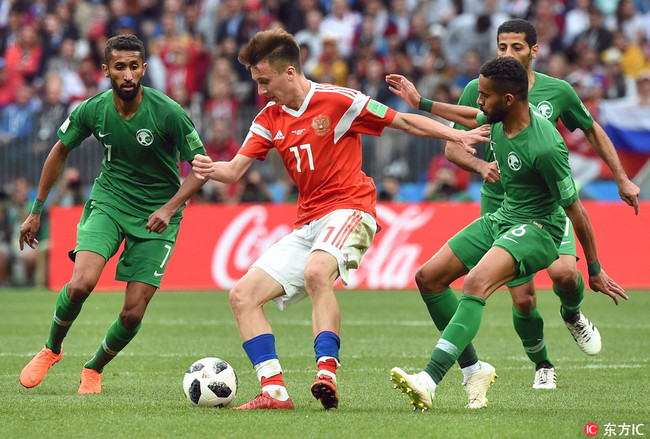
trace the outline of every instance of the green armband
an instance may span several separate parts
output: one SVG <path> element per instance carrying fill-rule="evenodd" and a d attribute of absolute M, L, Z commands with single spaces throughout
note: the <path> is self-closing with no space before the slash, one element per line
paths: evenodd
<path fill-rule="evenodd" d="M 44 202 L 38 199 L 35 199 L 32 206 L 31 211 L 32 214 L 36 214 L 40 215 L 42 213 L 44 205 Z"/>
<path fill-rule="evenodd" d="M 434 101 L 427 99 L 423 97 L 420 97 L 419 106 L 419 110 L 426 111 L 430 113 L 431 112 Z"/>
<path fill-rule="evenodd" d="M 598 275 L 601 271 L 601 266 L 598 260 L 591 264 L 588 264 L 588 272 L 589 276 L 594 276 Z"/>

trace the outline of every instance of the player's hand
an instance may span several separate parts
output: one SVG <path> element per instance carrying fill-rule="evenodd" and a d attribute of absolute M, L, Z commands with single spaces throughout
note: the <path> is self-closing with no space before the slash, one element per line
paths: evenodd
<path fill-rule="evenodd" d="M 489 183 L 495 183 L 500 180 L 500 173 L 497 162 L 493 161 L 494 162 L 487 162 L 482 166 L 480 170 L 480 174 L 485 181 Z"/>
<path fill-rule="evenodd" d="M 420 97 L 421 97 L 414 85 L 407 79 L 403 76 L 398 74 L 390 74 L 385 76 L 385 80 L 389 85 L 389 90 L 396 95 L 400 97 L 412 107 L 415 109 L 419 109 Z"/>
<path fill-rule="evenodd" d="M 206 155 L 196 154 L 192 162 L 192 169 L 198 177 L 204 179 L 209 177 L 213 170 L 213 162 L 211 158 Z"/>
<path fill-rule="evenodd" d="M 634 207 L 635 213 L 637 216 L 639 212 L 638 197 L 640 193 L 640 188 L 630 180 L 626 179 L 625 181 L 621 182 L 618 186 L 620 198 L 630 206 Z"/>
<path fill-rule="evenodd" d="M 153 232 L 159 234 L 165 231 L 169 224 L 171 217 L 174 213 L 164 206 L 163 206 L 148 216 L 148 221 L 145 227 L 149 232 L 149 233 Z"/>
<path fill-rule="evenodd" d="M 19 243 L 20 250 L 24 249 L 25 242 L 31 248 L 35 249 L 39 241 L 35 238 L 36 234 L 40 227 L 40 219 L 41 215 L 35 214 L 30 214 L 23 223 L 20 228 L 20 232 Z"/>
<path fill-rule="evenodd" d="M 475 155 L 477 151 L 473 146 L 478 143 L 485 142 L 490 142 L 490 138 L 486 136 L 488 136 L 490 132 L 490 125 L 486 124 L 477 128 L 467 131 L 458 130 L 461 136 L 461 140 L 457 142 L 462 146 L 465 151 L 473 155 Z"/>
<path fill-rule="evenodd" d="M 625 293 L 624 289 L 611 279 L 607 275 L 602 269 L 601 272 L 597 275 L 589 277 L 589 286 L 593 291 L 600 292 L 612 298 L 616 305 L 619 305 L 618 297 L 620 296 L 626 300 L 630 299 Z"/>

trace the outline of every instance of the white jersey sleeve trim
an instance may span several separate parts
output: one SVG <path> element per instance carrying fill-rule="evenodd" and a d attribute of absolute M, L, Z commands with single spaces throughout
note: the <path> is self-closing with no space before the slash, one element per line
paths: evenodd
<path fill-rule="evenodd" d="M 247 141 L 251 134 L 252 133 L 256 134 L 267 140 L 272 141 L 272 135 L 271 131 L 261 125 L 256 123 L 252 123 L 250 129 L 249 133 L 246 138 Z"/>
<path fill-rule="evenodd" d="M 337 143 L 347 132 L 356 118 L 357 118 L 370 98 L 359 91 L 354 97 L 353 101 L 336 126 L 334 132 L 334 143 Z"/>

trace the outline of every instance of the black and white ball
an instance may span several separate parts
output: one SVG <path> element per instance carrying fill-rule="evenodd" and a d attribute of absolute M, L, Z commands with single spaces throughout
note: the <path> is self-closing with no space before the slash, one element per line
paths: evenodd
<path fill-rule="evenodd" d="M 238 380 L 234 369 L 225 361 L 221 359 L 213 357 L 206 357 L 195 362 L 188 368 L 183 380 L 183 389 L 186 396 L 191 403 L 198 406 L 202 406 L 223 407 L 229 404 L 235 397 L 238 386 Z"/>

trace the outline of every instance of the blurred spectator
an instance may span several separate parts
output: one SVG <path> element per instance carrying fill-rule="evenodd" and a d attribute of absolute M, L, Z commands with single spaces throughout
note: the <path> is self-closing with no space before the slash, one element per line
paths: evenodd
<path fill-rule="evenodd" d="M 492 24 L 490 15 L 476 15 L 473 11 L 464 13 L 451 20 L 447 28 L 446 37 L 444 42 L 445 56 L 446 60 L 458 68 L 462 68 L 464 54 L 470 51 L 474 51 L 489 59 L 494 50 L 493 48 L 495 39 L 491 33 L 491 28 Z"/>
<path fill-rule="evenodd" d="M 472 50 L 469 51 L 464 54 L 464 61 L 460 70 L 453 80 L 453 85 L 454 89 L 453 94 L 459 97 L 466 85 L 474 79 L 478 78 L 482 62 L 480 54 Z"/>
<path fill-rule="evenodd" d="M 22 26 L 25 24 L 25 11 L 24 4 L 19 3 L 15 3 L 11 5 L 8 13 L 6 25 L 0 28 L 0 54 L 5 55 L 7 48 L 14 44 L 19 40 Z"/>
<path fill-rule="evenodd" d="M 0 288 L 8 285 L 11 277 L 11 266 L 10 262 L 11 254 L 10 246 L 11 238 L 11 229 L 7 212 L 8 196 L 1 187 L 0 190 Z"/>
<path fill-rule="evenodd" d="M 324 35 L 336 36 L 336 40 L 338 44 L 338 51 L 342 58 L 348 58 L 352 53 L 354 37 L 355 31 L 362 22 L 362 17 L 359 12 L 351 10 L 347 0 L 332 0 L 332 7 L 330 13 L 326 15 L 321 24 L 321 34 Z"/>
<path fill-rule="evenodd" d="M 79 169 L 72 167 L 68 167 L 63 172 L 54 189 L 50 203 L 54 206 L 66 206 L 83 205 L 87 197 L 82 186 L 81 173 Z"/>
<path fill-rule="evenodd" d="M 211 157 L 213 161 L 229 161 L 237 155 L 241 145 L 235 138 L 229 119 L 213 118 L 209 122 L 209 127 L 210 131 L 204 144 L 207 154 Z"/>
<path fill-rule="evenodd" d="M 245 16 L 244 1 L 240 0 L 223 0 L 219 6 L 217 16 L 216 39 L 217 43 L 221 43 L 225 38 L 229 37 L 234 38 L 238 45 L 245 42 L 239 40 L 240 35 L 242 35 L 241 28 Z"/>
<path fill-rule="evenodd" d="M 15 102 L 16 96 L 16 92 L 19 88 L 25 82 L 21 74 L 10 73 L 6 67 L 6 63 L 4 59 L 0 57 L 0 107 L 3 108 L 11 103 Z"/>
<path fill-rule="evenodd" d="M 577 55 L 588 48 L 595 49 L 598 55 L 611 46 L 613 42 L 613 38 L 612 34 L 604 25 L 602 12 L 598 7 L 592 6 L 588 8 L 589 16 L 589 27 L 578 34 L 572 42 L 572 49 Z"/>
<path fill-rule="evenodd" d="M 429 39 L 428 27 L 423 14 L 414 14 L 411 20 L 410 32 L 408 37 L 405 42 L 405 50 L 410 59 L 411 63 L 420 70 L 422 69 L 425 58 L 429 52 L 428 37 Z"/>
<path fill-rule="evenodd" d="M 552 77 L 560 79 L 564 79 L 569 72 L 569 67 L 568 60 L 566 56 L 563 52 L 552 53 L 547 62 L 546 70 L 546 74 Z"/>
<path fill-rule="evenodd" d="M 224 78 L 223 80 L 215 81 L 210 84 L 209 96 L 204 105 L 204 116 L 209 119 L 220 119 L 227 120 L 232 132 L 237 132 L 237 117 L 239 106 L 239 102 L 232 93 L 231 81 Z"/>
<path fill-rule="evenodd" d="M 617 48 L 612 47 L 603 52 L 601 57 L 606 69 L 606 79 L 603 92 L 603 97 L 607 99 L 618 99 L 627 97 L 634 93 L 635 89 L 634 79 L 626 74 L 623 69 L 622 64 L 623 55 Z"/>
<path fill-rule="evenodd" d="M 268 202 L 272 201 L 272 197 L 258 170 L 251 168 L 247 172 L 239 182 L 238 196 L 237 198 L 240 202 L 247 203 L 251 203 Z"/>
<path fill-rule="evenodd" d="M 645 107 L 650 111 L 650 67 L 641 70 L 638 74 L 636 78 L 636 89 L 635 98 L 630 101 L 631 105 L 639 107 Z M 650 147 L 647 149 L 650 150 Z"/>
<path fill-rule="evenodd" d="M 63 101 L 62 86 L 62 78 L 55 72 L 51 72 L 46 75 L 44 80 L 43 95 L 41 107 L 36 117 L 35 133 L 36 137 L 32 147 L 32 151 L 37 160 L 38 165 L 33 167 L 35 173 L 42 168 L 43 163 L 51 148 L 55 144 L 58 139 L 57 130 L 68 116 L 68 105 Z"/>
<path fill-rule="evenodd" d="M 307 12 L 305 19 L 306 27 L 295 34 L 295 38 L 299 46 L 301 46 L 301 51 L 303 45 L 307 45 L 309 49 L 309 56 L 302 64 L 304 70 L 310 77 L 312 68 L 318 61 L 322 52 L 322 41 L 320 31 L 320 27 L 323 16 L 321 11 L 317 9 L 314 9 Z"/>
<path fill-rule="evenodd" d="M 428 178 L 424 192 L 424 199 L 436 201 L 469 201 L 472 199 L 466 191 L 470 178 L 470 173 L 459 168 L 454 164 L 448 161 L 442 153 L 432 159 L 430 165 Z"/>
<path fill-rule="evenodd" d="M 397 202 L 401 201 L 400 194 L 399 196 L 401 185 L 400 178 L 388 175 L 381 180 L 380 189 L 377 195 L 377 200 L 387 202 Z"/>
<path fill-rule="evenodd" d="M 26 25 L 21 27 L 19 39 L 13 44 L 7 48 L 4 58 L 10 74 L 19 73 L 27 81 L 31 83 L 36 77 L 40 69 L 40 65 L 42 54 L 42 49 L 40 45 L 40 37 L 36 28 L 31 25 Z"/>
<path fill-rule="evenodd" d="M 621 53 L 622 57 L 620 62 L 623 72 L 628 76 L 635 78 L 640 70 L 644 68 L 646 62 L 646 58 L 640 45 L 629 41 L 621 31 L 614 32 L 613 48 L 618 49 Z"/>
<path fill-rule="evenodd" d="M 593 5 L 591 0 L 574 0 L 572 9 L 568 10 L 565 16 L 565 23 L 563 35 L 563 44 L 567 47 L 571 45 L 578 34 L 586 30 L 589 26 L 589 7 Z"/>
<path fill-rule="evenodd" d="M 630 43 L 642 45 L 650 36 L 650 30 L 648 27 L 650 23 L 648 18 L 638 12 L 634 0 L 619 0 L 616 11 L 616 29 L 622 32 Z"/>
<path fill-rule="evenodd" d="M 322 83 L 328 83 L 343 86 L 346 84 L 346 80 L 349 70 L 348 64 L 340 56 L 337 43 L 338 39 L 332 35 L 326 35 L 323 39 L 323 47 L 321 55 L 318 61 L 312 70 L 311 75 L 315 81 Z"/>
<path fill-rule="evenodd" d="M 11 283 L 15 286 L 32 286 L 36 283 L 35 274 L 36 270 L 37 254 L 41 249 L 41 244 L 38 251 L 29 247 L 20 252 L 18 239 L 20 234 L 20 226 L 29 214 L 33 200 L 31 199 L 30 194 L 31 187 L 25 178 L 20 177 L 13 181 L 11 194 L 5 209 L 10 232 L 9 243 L 9 264 L 11 272 Z M 42 236 L 38 236 L 39 241 L 43 240 Z"/>

